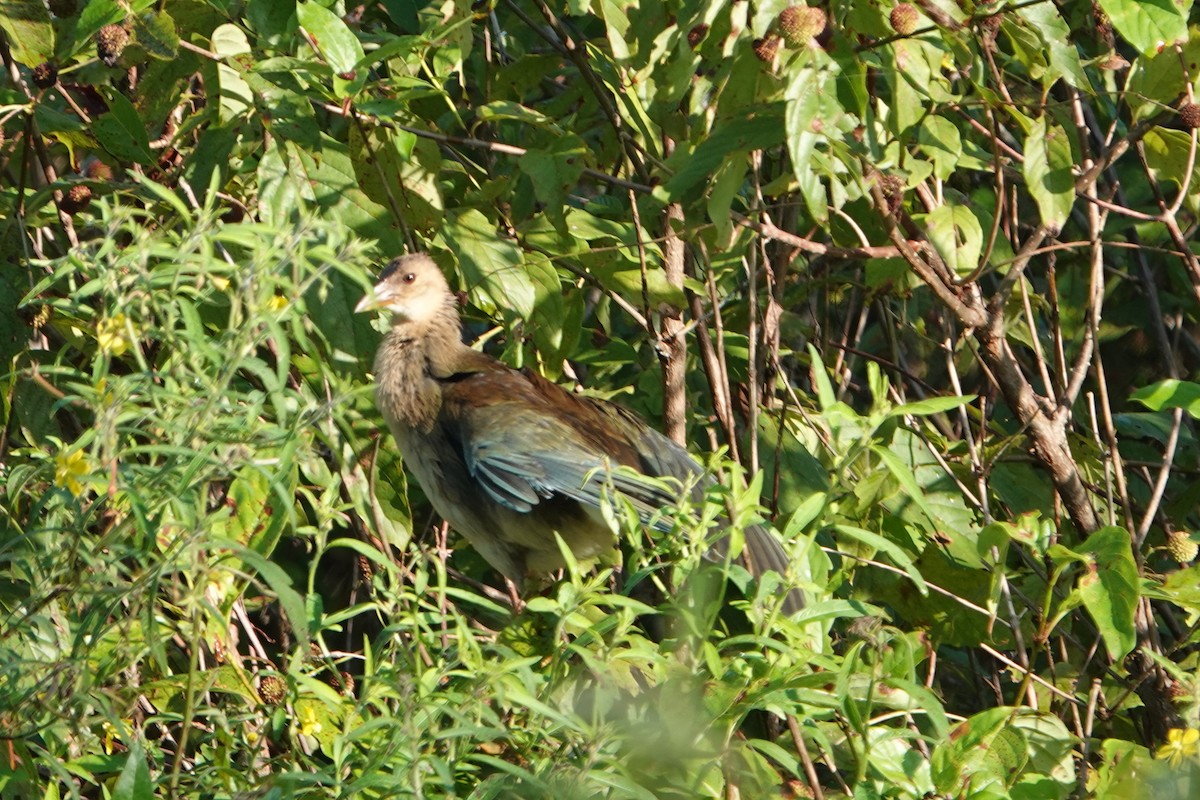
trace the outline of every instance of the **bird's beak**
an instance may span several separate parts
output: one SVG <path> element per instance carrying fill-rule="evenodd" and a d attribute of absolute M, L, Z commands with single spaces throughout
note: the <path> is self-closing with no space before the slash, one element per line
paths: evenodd
<path fill-rule="evenodd" d="M 374 311 L 383 307 L 392 299 L 390 293 L 386 289 L 377 284 L 369 290 L 358 303 L 354 309 L 355 313 L 360 313 L 368 311 Z"/>

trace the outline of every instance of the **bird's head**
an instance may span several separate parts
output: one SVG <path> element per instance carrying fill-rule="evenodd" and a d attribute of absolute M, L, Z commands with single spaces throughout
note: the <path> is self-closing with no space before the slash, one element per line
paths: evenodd
<path fill-rule="evenodd" d="M 447 282 L 440 269 L 428 255 L 420 253 L 396 257 L 383 270 L 376 285 L 365 295 L 355 308 L 356 312 L 375 311 L 383 308 L 391 313 L 396 322 L 413 323 L 427 323 L 444 314 L 447 308 L 454 308 L 454 301 Z"/>

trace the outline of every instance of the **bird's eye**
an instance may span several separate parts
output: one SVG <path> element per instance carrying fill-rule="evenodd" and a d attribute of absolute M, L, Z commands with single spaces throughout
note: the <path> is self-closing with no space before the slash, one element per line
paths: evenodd
<path fill-rule="evenodd" d="M 405 283 L 411 283 L 415 281 L 416 277 L 415 273 L 405 273 L 402 279 Z"/>

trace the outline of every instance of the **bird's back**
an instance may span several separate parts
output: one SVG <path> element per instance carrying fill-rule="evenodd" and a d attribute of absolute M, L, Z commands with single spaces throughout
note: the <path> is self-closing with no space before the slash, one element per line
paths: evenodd
<path fill-rule="evenodd" d="M 455 375 L 444 382 L 443 416 L 464 457 L 464 464 L 473 482 L 484 488 L 487 499 L 529 518 L 515 522 L 527 525 L 534 519 L 548 518 L 565 540 L 569 535 L 557 524 L 569 510 L 569 522 L 591 526 L 585 535 L 593 549 L 606 539 L 612 547 L 612 535 L 597 512 L 606 492 L 614 490 L 630 501 L 645 522 L 656 519 L 663 528 L 671 522 L 658 514 L 677 505 L 685 488 L 690 488 L 693 501 L 702 503 L 705 488 L 712 481 L 684 448 L 653 429 L 632 412 L 616 404 L 571 393 L 529 370 L 517 371 L 494 361 L 473 371 Z M 746 529 L 744 558 L 753 575 L 769 569 L 785 574 L 789 563 L 785 552 L 769 532 L 757 525 Z M 798 592 L 787 601 L 788 610 L 797 610 L 802 604 Z M 541 553 L 539 561 L 556 561 L 556 553 Z M 723 556 L 727 540 L 721 540 L 713 552 Z"/>

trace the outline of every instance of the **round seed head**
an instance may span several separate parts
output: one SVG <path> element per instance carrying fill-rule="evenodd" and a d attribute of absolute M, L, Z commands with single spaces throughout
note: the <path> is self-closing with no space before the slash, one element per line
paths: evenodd
<path fill-rule="evenodd" d="M 753 43 L 754 54 L 762 61 L 769 64 L 773 63 L 779 49 L 782 40 L 779 36 L 769 35 L 767 37 L 755 39 Z"/>
<path fill-rule="evenodd" d="M 1187 128 L 1192 129 L 1200 128 L 1200 105 L 1188 102 L 1181 105 L 1178 109 L 1178 113 L 1180 120 Z"/>
<path fill-rule="evenodd" d="M 891 25 L 896 32 L 905 36 L 910 35 L 915 32 L 920 19 L 919 11 L 913 4 L 905 2 L 896 5 L 892 10 L 889 17 Z"/>
<path fill-rule="evenodd" d="M 97 33 L 96 38 L 97 54 L 101 61 L 110 67 L 115 66 L 129 39 L 129 33 L 122 25 L 112 24 L 102 27 Z"/>

